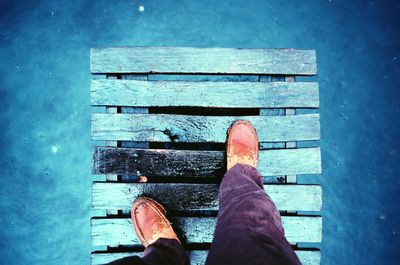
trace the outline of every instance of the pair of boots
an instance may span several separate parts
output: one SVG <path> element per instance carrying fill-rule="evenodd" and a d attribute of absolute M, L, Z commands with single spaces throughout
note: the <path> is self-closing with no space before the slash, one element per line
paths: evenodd
<path fill-rule="evenodd" d="M 139 197 L 133 205 L 131 211 L 132 222 L 139 239 L 144 246 L 146 247 L 156 241 L 160 238 L 175 239 L 180 242 L 178 238 L 166 216 L 166 212 L 162 205 L 150 198 L 146 197 Z M 258 137 L 255 129 L 250 122 L 242 120 L 238 120 L 228 129 L 227 148 L 227 168 L 228 170 L 236 164 L 238 163 L 250 165 L 256 167 L 258 163 Z"/>
<path fill-rule="evenodd" d="M 258 140 L 256 130 L 249 122 L 240 120 L 234 123 L 228 131 L 227 146 L 227 172 L 222 180 L 219 192 L 219 211 L 213 241 L 210 248 L 206 262 L 207 265 L 218 265 L 223 264 L 238 265 L 246 264 L 259 265 L 263 264 L 274 265 L 299 265 L 300 262 L 292 248 L 284 236 L 284 230 L 279 212 L 271 199 L 264 190 L 262 179 L 256 168 L 258 161 Z M 134 256 L 125 258 L 111 263 L 113 265 L 179 265 L 188 264 L 188 257 L 178 238 L 166 216 L 166 211 L 158 202 L 146 197 L 141 197 L 133 204 L 131 212 L 133 224 L 139 239 L 145 247 L 144 258 Z"/>

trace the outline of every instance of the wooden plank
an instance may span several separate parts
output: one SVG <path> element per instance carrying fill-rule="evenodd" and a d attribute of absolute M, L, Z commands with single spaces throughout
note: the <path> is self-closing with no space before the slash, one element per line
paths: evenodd
<path fill-rule="evenodd" d="M 164 149 L 143 149 L 103 147 L 93 147 L 92 174 L 118 174 L 123 175 L 136 174 L 138 170 L 141 175 L 150 176 L 169 176 L 192 177 L 222 177 L 226 170 L 225 161 L 225 151 L 219 151 L 178 150 Z M 300 148 L 298 149 L 260 150 L 258 170 L 262 176 L 270 176 L 296 174 L 321 174 L 321 159 L 320 148 Z"/>
<path fill-rule="evenodd" d="M 100 265 L 108 263 L 125 257 L 134 256 L 143 256 L 143 252 L 116 252 L 112 253 L 92 253 L 91 258 L 91 265 Z M 316 250 L 295 250 L 296 255 L 298 256 L 300 260 L 303 265 L 319 265 L 321 260 L 321 255 L 320 251 Z M 190 265 L 204 265 L 208 254 L 208 250 L 189 250 L 188 252 L 190 259 Z"/>
<path fill-rule="evenodd" d="M 164 114 L 114 114 L 92 113 L 92 125 L 91 130 L 92 140 L 116 140 L 135 141 L 166 142 L 226 142 L 227 130 L 235 120 L 242 119 L 249 120 L 258 130 L 259 142 L 299 141 L 304 140 L 318 140 L 320 136 L 319 114 L 311 114 L 284 116 L 199 116 Z"/>
<path fill-rule="evenodd" d="M 182 47 L 111 47 L 107 48 L 92 48 L 90 52 L 91 73 L 190 73 L 241 74 L 287 74 L 310 75 L 316 74 L 316 55 L 315 50 L 273 49 L 245 49 L 223 48 L 204 48 Z"/>
<path fill-rule="evenodd" d="M 139 196 L 148 196 L 162 203 L 167 210 L 188 212 L 193 211 L 218 211 L 218 198 L 219 184 L 171 183 L 116 183 L 94 182 L 92 189 L 92 205 L 93 209 L 107 209 L 130 210 L 133 203 Z M 321 187 L 317 185 L 272 185 L 268 184 L 263 187 L 275 204 L 279 211 L 320 211 L 322 206 L 322 194 Z"/>
<path fill-rule="evenodd" d="M 147 81 L 125 80 L 91 80 L 91 104 L 103 106 L 125 106 L 146 107 L 155 106 L 159 107 L 172 106 L 215 107 L 250 108 L 307 107 L 314 108 L 318 108 L 319 104 L 318 83 L 308 82 L 270 82 L 266 83 L 258 82 L 194 82 L 172 81 Z"/>
<path fill-rule="evenodd" d="M 91 220 L 92 230 L 92 246 L 120 245 L 140 245 L 140 242 L 135 232 L 130 218 L 113 218 L 109 219 L 103 218 L 96 218 Z M 199 243 L 211 243 L 216 223 L 216 218 L 212 217 L 175 217 L 170 219 L 174 228 L 178 233 L 184 244 Z M 282 219 L 286 237 L 289 242 L 293 244 L 302 242 L 306 243 L 317 243 L 321 242 L 322 234 L 322 218 L 314 216 L 312 217 L 307 216 L 302 217 L 296 216 L 283 216 Z"/>

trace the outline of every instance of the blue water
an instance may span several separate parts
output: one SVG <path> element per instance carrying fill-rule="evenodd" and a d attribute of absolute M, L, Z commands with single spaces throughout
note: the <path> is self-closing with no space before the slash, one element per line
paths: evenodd
<path fill-rule="evenodd" d="M 262 1 L 181 1 L 167 0 L 117 1 L 38 1 L 0 1 L 0 18 L 0 125 L 2 133 L 0 140 L 0 217 L 0 264 L 88 264 L 90 251 L 90 220 L 91 159 L 89 91 L 89 47 L 130 45 L 145 46 L 204 46 L 264 48 L 285 47 L 317 49 L 321 100 L 322 150 L 324 175 L 315 180 L 323 185 L 324 197 L 324 223 L 322 253 L 322 264 L 400 264 L 397 252 L 400 246 L 399 189 L 400 150 L 399 97 L 400 49 L 400 1 Z M 144 6 L 144 12 L 139 12 L 139 5 Z"/>

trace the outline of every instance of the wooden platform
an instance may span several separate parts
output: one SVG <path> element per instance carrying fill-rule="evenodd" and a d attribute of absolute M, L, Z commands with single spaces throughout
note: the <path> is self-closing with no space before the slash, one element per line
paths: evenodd
<path fill-rule="evenodd" d="M 282 215 L 286 235 L 303 264 L 316 265 L 320 263 L 321 255 L 318 249 L 322 238 L 322 219 L 320 212 L 322 205 L 321 186 L 303 183 L 299 184 L 303 174 L 321 174 L 321 154 L 318 141 L 320 137 L 319 106 L 319 91 L 317 82 L 296 82 L 296 76 L 316 75 L 316 56 L 314 50 L 272 49 L 184 48 L 150 47 L 115 47 L 91 50 L 91 71 L 93 75 L 90 94 L 92 108 L 91 131 L 93 146 L 92 229 L 93 252 L 91 261 L 93 265 L 102 264 L 129 255 L 141 255 L 143 250 L 135 233 L 129 217 L 131 204 L 138 197 L 144 195 L 154 198 L 164 204 L 175 228 L 191 256 L 191 264 L 204 264 L 209 246 L 212 240 L 218 208 L 218 187 L 226 168 L 225 149 L 226 131 L 236 119 L 248 119 L 257 127 L 260 143 L 260 159 L 258 168 L 263 178 L 265 189 L 275 202 Z"/>

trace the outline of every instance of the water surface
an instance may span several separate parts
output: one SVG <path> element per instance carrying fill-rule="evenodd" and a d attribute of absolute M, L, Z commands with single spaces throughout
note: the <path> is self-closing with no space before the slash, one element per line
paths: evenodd
<path fill-rule="evenodd" d="M 175 46 L 277 48 L 285 47 L 317 49 L 321 101 L 322 151 L 324 176 L 312 179 L 323 185 L 324 194 L 322 264 L 399 264 L 397 252 L 400 243 L 399 192 L 399 125 L 400 27 L 400 1 L 262 1 L 174 1 L 170 0 L 116 1 L 61 1 L 3 1 L 0 5 L 0 68 L 0 126 L 2 131 L 0 155 L 0 213 L 1 219 L 0 264 L 88 264 L 90 251 L 90 211 L 91 159 L 89 91 L 89 48 L 100 46 Z"/>

